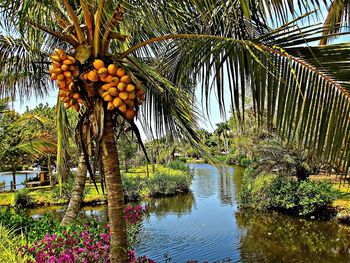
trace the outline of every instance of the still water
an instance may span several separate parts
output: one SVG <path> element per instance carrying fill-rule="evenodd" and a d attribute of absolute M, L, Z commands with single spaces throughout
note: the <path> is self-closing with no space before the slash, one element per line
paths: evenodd
<path fill-rule="evenodd" d="M 159 262 L 165 262 L 167 258 L 176 263 L 183 263 L 188 260 L 209 261 L 207 262 L 221 261 L 229 258 L 233 262 L 256 263 L 341 263 L 350 262 L 350 228 L 328 221 L 307 220 L 288 216 L 276 213 L 252 213 L 248 211 L 240 211 L 237 206 L 236 195 L 241 186 L 243 169 L 238 167 L 225 167 L 220 169 L 208 164 L 191 164 L 194 174 L 194 179 L 189 194 L 165 198 L 148 200 L 149 214 L 144 220 L 140 243 L 135 249 L 138 255 L 145 255 Z M 105 216 L 104 206 L 86 208 L 86 213 Z M 35 214 L 39 212 L 31 211 Z"/>
<path fill-rule="evenodd" d="M 5 182 L 5 186 L 4 190 L 8 190 L 11 189 L 11 181 L 13 181 L 13 178 L 12 173 L 8 172 L 4 173 L 0 173 L 0 183 L 3 182 Z M 26 178 L 26 174 L 24 173 L 17 173 L 16 176 L 16 185 L 17 183 L 16 189 L 21 189 L 25 187 L 24 183 Z M 27 174 L 27 178 L 33 178 L 37 176 L 37 173 L 33 172 L 28 172 Z"/>
<path fill-rule="evenodd" d="M 283 262 L 332 263 L 350 262 L 350 229 L 333 222 L 312 221 L 274 213 L 254 213 L 239 211 L 236 200 L 236 194 L 241 185 L 243 169 L 236 167 L 227 167 L 220 169 L 208 164 L 191 164 L 195 176 L 189 194 L 170 198 L 157 199 L 150 202 L 150 216 L 144 220 L 144 229 L 140 244 L 136 248 L 136 252 L 140 255 L 146 255 L 158 262 L 165 262 L 164 253 L 175 262 L 184 262 L 191 259 L 202 262 L 206 260 L 210 262 L 230 258 L 232 262 L 261 263 L 259 262 L 274 263 Z"/>

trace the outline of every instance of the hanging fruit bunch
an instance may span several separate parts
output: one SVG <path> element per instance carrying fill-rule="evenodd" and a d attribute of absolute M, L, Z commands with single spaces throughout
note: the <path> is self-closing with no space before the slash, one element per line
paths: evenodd
<path fill-rule="evenodd" d="M 57 84 L 59 88 L 59 97 L 61 97 L 64 103 L 66 108 L 72 107 L 79 112 L 80 107 L 79 103 L 82 104 L 84 103 L 79 92 L 78 88 L 74 83 L 73 79 L 79 76 L 79 70 L 76 64 L 76 59 L 72 56 L 68 55 L 61 49 L 56 49 L 54 54 L 51 55 L 52 61 L 52 66 L 49 72 L 52 80 L 57 80 Z"/>
<path fill-rule="evenodd" d="M 133 120 L 136 115 L 137 108 L 145 100 L 144 91 L 132 81 L 131 77 L 124 68 L 119 67 L 112 63 L 108 65 L 99 59 L 95 59 L 90 67 L 90 70 L 80 74 L 75 58 L 66 54 L 63 50 L 57 49 L 52 56 L 52 68 L 50 69 L 51 79 L 56 80 L 59 88 L 59 97 L 61 97 L 67 109 L 72 107 L 79 112 L 81 105 L 86 105 L 82 95 L 83 87 L 92 86 L 98 90 L 98 95 L 105 101 L 107 110 L 111 111 L 115 110 L 122 114 L 123 117 L 128 120 Z M 80 80 L 91 85 L 79 85 Z M 86 91 L 87 96 L 93 99 L 93 95 Z M 83 65 L 86 67 L 90 65 Z"/>
<path fill-rule="evenodd" d="M 101 85 L 98 90 L 99 94 L 107 104 L 107 110 L 112 111 L 116 109 L 122 113 L 126 119 L 131 120 L 135 117 L 136 113 L 137 105 L 141 105 L 144 100 L 144 91 L 135 84 L 131 79 L 130 75 L 128 75 L 125 69 L 121 67 L 118 67 L 114 64 L 105 65 L 103 61 L 99 59 L 93 60 L 93 69 L 89 71 L 83 75 L 83 79 L 87 81 L 94 82 L 101 82 Z"/>

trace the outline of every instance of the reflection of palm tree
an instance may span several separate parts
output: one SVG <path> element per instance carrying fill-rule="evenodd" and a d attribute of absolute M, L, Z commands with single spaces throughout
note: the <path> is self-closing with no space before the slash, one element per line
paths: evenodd
<path fill-rule="evenodd" d="M 235 173 L 234 175 L 229 172 L 224 168 L 226 167 L 221 167 L 219 171 L 218 180 L 219 178 L 218 188 L 219 186 L 220 201 L 221 199 L 222 204 L 227 204 L 232 205 L 234 202 L 235 197 L 234 192 L 234 187 L 233 176 L 239 176 Z"/>

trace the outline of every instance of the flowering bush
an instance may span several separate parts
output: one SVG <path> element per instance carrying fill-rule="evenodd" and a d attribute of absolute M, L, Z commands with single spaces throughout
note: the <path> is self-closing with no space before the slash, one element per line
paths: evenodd
<path fill-rule="evenodd" d="M 106 233 L 101 233 L 99 238 L 97 239 L 90 233 L 88 227 L 80 235 L 76 232 L 70 233 L 65 231 L 62 236 L 51 235 L 47 234 L 40 242 L 34 242 L 32 246 L 25 245 L 18 250 L 24 256 L 28 255 L 33 257 L 36 261 L 28 261 L 32 263 L 100 263 L 109 262 L 110 242 L 110 236 L 109 227 L 107 224 Z M 155 263 L 155 261 L 151 260 L 144 256 L 136 258 L 134 251 L 130 250 L 129 253 L 129 263 Z"/>
<path fill-rule="evenodd" d="M 54 234 L 47 233 L 38 243 L 37 241 L 19 248 L 19 252 L 24 256 L 30 256 L 35 259 L 32 263 L 72 263 L 90 263 L 109 262 L 110 242 L 110 235 L 109 226 L 101 227 L 91 227 L 91 224 L 84 224 L 83 229 L 79 228 L 70 228 L 59 231 Z M 128 206 L 125 210 L 125 219 L 129 227 L 139 229 L 138 226 L 146 210 L 141 206 Z M 129 252 L 129 263 L 152 263 L 153 261 L 145 257 L 140 257 L 136 258 L 134 253 L 131 249 Z M 96 230 L 100 231 L 98 234 Z"/>
<path fill-rule="evenodd" d="M 139 205 L 135 206 L 131 206 L 129 205 L 124 209 L 125 215 L 124 217 L 127 223 L 134 224 L 135 224 L 140 221 L 142 217 L 145 213 L 146 212 L 146 208 Z"/>

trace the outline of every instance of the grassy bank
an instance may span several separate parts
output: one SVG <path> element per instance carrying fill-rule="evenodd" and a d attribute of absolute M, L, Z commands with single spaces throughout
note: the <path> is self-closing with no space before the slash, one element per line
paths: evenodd
<path fill-rule="evenodd" d="M 158 165 L 154 165 L 154 172 L 150 164 L 148 167 L 149 172 L 147 174 L 147 167 L 145 166 L 131 169 L 127 172 L 122 174 L 124 190 L 126 200 L 138 200 L 145 197 L 158 196 L 166 196 L 188 191 L 192 178 L 189 168 L 184 165 L 175 165 L 175 169 Z M 32 200 L 35 206 L 44 205 L 60 205 L 68 203 L 68 198 L 62 198 L 58 197 L 59 190 L 58 186 L 51 190 L 49 186 L 47 186 L 28 189 L 28 194 Z M 99 188 L 99 194 L 92 183 L 87 183 L 85 189 L 83 202 L 86 204 L 94 204 L 106 201 L 105 200 L 105 195 L 102 194 L 100 187 Z M 0 194 L 0 206 L 13 206 L 15 202 L 15 193 L 11 192 Z"/>

